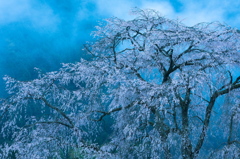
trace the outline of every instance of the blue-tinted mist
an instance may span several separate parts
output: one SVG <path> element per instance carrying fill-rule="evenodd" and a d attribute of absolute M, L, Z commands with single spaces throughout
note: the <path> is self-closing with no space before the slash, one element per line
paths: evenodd
<path fill-rule="evenodd" d="M 4 80 L 3 82 L 2 78 L 5 74 L 20 80 L 28 80 L 36 77 L 36 72 L 34 71 L 34 67 L 40 68 L 44 72 L 56 70 L 61 66 L 61 63 L 73 62 L 77 61 L 81 58 L 87 58 L 86 54 L 82 51 L 82 45 L 87 41 L 91 40 L 90 33 L 94 30 L 94 26 L 96 26 L 98 21 L 103 18 L 95 13 L 97 8 L 93 3 L 79 0 L 71 0 L 67 1 L 63 0 L 37 0 L 33 1 L 27 0 L 18 0 L 20 1 L 9 0 L 9 2 L 0 2 L 0 10 L 4 6 L 9 8 L 5 11 L 0 13 L 4 13 L 7 15 L 0 15 L 0 93 L 0 97 L 6 96 Z"/>
<path fill-rule="evenodd" d="M 40 68 L 44 72 L 56 70 L 61 66 L 61 63 L 73 62 L 77 61 L 81 58 L 87 58 L 84 52 L 82 52 L 82 45 L 87 41 L 91 41 L 90 32 L 93 31 L 98 22 L 105 18 L 115 15 L 115 16 L 122 15 L 122 12 L 127 12 L 128 10 L 124 4 L 130 5 L 129 8 L 136 7 L 144 7 L 145 2 L 164 2 L 159 0 L 133 0 L 129 1 L 125 0 L 120 1 L 114 0 L 109 1 L 105 0 L 0 0 L 0 83 L 0 97 L 5 96 L 4 87 L 4 83 L 2 77 L 7 74 L 20 80 L 27 80 L 36 77 L 36 72 L 34 72 L 34 67 Z M 189 9 L 186 1 L 180 0 L 166 0 L 173 8 L 174 12 L 179 13 L 187 13 Z M 238 8 L 234 6 L 239 6 L 239 2 L 235 2 L 229 10 L 224 11 L 224 15 L 228 18 L 232 26 L 234 24 L 236 16 L 239 15 Z M 195 5 L 200 7 L 203 5 Z M 228 6 L 230 2 L 226 4 Z"/>

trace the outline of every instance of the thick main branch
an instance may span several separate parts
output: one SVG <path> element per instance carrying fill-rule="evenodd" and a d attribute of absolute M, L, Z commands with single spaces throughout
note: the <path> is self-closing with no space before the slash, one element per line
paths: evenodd
<path fill-rule="evenodd" d="M 225 90 L 217 91 L 211 96 L 210 101 L 206 109 L 205 120 L 204 118 L 203 124 L 204 122 L 202 129 L 197 145 L 196 145 L 194 153 L 195 153 L 195 156 L 198 155 L 199 152 L 203 144 L 206 134 L 209 124 L 211 116 L 211 113 L 215 103 L 216 99 L 220 96 L 228 93 L 232 90 L 240 88 L 240 84 L 239 81 L 240 77 L 238 77 L 235 82 L 230 85 L 229 88 L 223 89 Z"/>

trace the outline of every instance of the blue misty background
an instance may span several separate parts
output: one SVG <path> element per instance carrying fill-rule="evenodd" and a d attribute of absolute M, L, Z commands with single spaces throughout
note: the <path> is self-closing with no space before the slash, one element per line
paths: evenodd
<path fill-rule="evenodd" d="M 81 58 L 88 58 L 82 50 L 82 45 L 87 41 L 92 41 L 90 34 L 101 19 L 115 16 L 126 19 L 130 18 L 129 12 L 132 7 L 146 8 L 152 8 L 160 11 L 163 16 L 176 19 L 177 18 L 182 19 L 185 24 L 192 25 L 202 21 L 218 21 L 225 22 L 235 27 L 240 27 L 240 11 L 238 10 L 240 2 L 236 2 L 232 0 L 219 2 L 215 0 L 208 1 L 206 0 L 199 1 L 177 0 L 93 0 L 0 0 L 0 89 L 0 97 L 5 97 L 6 93 L 4 90 L 5 86 L 2 78 L 5 74 L 23 81 L 35 78 L 37 75 L 33 68 L 38 67 L 44 72 L 56 70 L 61 67 L 61 63 L 73 62 L 77 61 Z"/>
<path fill-rule="evenodd" d="M 0 95 L 5 97 L 4 84 L 2 77 L 6 74 L 20 80 L 28 80 L 37 77 L 33 67 L 37 67 L 41 69 L 45 72 L 48 71 L 56 70 L 62 65 L 59 63 L 73 62 L 86 57 L 82 52 L 82 44 L 87 40 L 91 39 L 89 35 L 98 21 L 97 20 L 102 17 L 94 13 L 96 7 L 93 3 L 89 2 L 70 0 L 72 1 L 58 0 L 51 0 L 25 1 L 19 0 L 25 4 L 12 2 L 10 7 L 11 11 L 6 11 L 7 17 L 6 15 L 5 23 L 1 18 L 0 29 L 0 78 L 1 76 L 0 85 Z M 20 12 L 15 14 L 11 12 Z M 23 8 L 19 7 L 23 4 Z"/>

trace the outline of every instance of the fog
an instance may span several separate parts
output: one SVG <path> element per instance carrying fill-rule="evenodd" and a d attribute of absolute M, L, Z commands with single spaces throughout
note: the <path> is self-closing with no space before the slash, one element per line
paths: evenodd
<path fill-rule="evenodd" d="M 22 80 L 28 80 L 36 77 L 35 67 L 39 68 L 44 72 L 60 69 L 62 63 L 73 62 L 77 61 L 81 58 L 88 58 L 81 48 L 85 42 L 93 40 L 90 34 L 102 19 L 114 16 L 125 19 L 131 19 L 130 10 L 134 7 L 155 9 L 159 11 L 162 16 L 173 19 L 177 18 L 187 25 L 193 25 L 199 22 L 206 21 L 219 21 L 230 25 L 236 27 L 240 26 L 239 16 L 240 14 L 239 10 L 240 2 L 236 2 L 232 0 L 221 2 L 214 0 L 210 2 L 204 0 L 200 2 L 198 1 L 177 0 L 114 0 L 36 0 L 0 0 L 0 89 L 0 97 L 6 95 L 4 83 L 2 76 L 7 75 Z"/>
<path fill-rule="evenodd" d="M 87 40 L 91 40 L 90 33 L 94 28 L 97 23 L 102 17 L 96 14 L 96 5 L 90 2 L 73 0 L 70 1 L 60 0 L 11 0 L 3 1 L 0 1 L 0 78 L 0 97 L 5 95 L 4 89 L 5 87 L 2 78 L 5 74 L 21 80 L 28 80 L 36 77 L 35 67 L 39 68 L 44 72 L 56 70 L 64 63 L 77 61 L 81 58 L 86 58 L 86 55 L 82 51 L 82 46 Z"/>

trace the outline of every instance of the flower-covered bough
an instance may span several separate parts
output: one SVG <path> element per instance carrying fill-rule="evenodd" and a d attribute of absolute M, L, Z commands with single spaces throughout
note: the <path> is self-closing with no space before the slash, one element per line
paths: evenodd
<path fill-rule="evenodd" d="M 181 158 L 188 159 L 211 156 L 217 158 L 238 158 L 240 153 L 240 125 L 239 121 L 240 113 L 240 34 L 238 30 L 217 22 L 209 23 L 201 23 L 191 27 L 186 26 L 177 20 L 170 20 L 161 16 L 153 10 L 142 10 L 138 9 L 134 11 L 136 17 L 132 20 L 127 21 L 116 18 L 107 19 L 105 23 L 100 25 L 94 33 L 95 41 L 84 46 L 86 52 L 93 56 L 91 60 L 82 60 L 76 63 L 64 64 L 60 71 L 45 73 L 39 73 L 39 78 L 29 81 L 19 81 L 10 77 L 5 77 L 9 98 L 1 101 L 0 118 L 2 123 L 1 130 L 2 136 L 12 139 L 3 145 L 0 151 L 0 157 L 14 156 L 18 158 L 144 158 Z"/>

